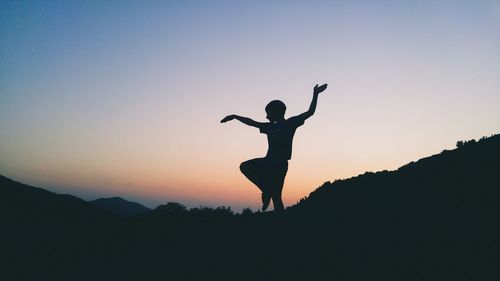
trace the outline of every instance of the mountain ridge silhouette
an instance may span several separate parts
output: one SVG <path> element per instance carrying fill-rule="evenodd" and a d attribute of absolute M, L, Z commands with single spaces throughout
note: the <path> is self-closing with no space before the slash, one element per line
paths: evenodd
<path fill-rule="evenodd" d="M 129 201 L 124 199 L 120 197 L 110 197 L 108 198 L 100 198 L 93 200 L 87 201 L 92 205 L 97 207 L 111 212 L 118 215 L 123 216 L 135 216 L 147 213 L 152 210 L 143 205 L 136 202 Z"/>
<path fill-rule="evenodd" d="M 392 187 L 390 191 L 396 194 L 402 192 L 412 192 L 414 197 L 419 192 L 429 191 L 429 186 L 433 186 L 432 180 L 439 179 L 441 184 L 434 191 L 451 192 L 447 195 L 459 195 L 457 188 L 445 188 L 451 185 L 462 185 L 466 182 L 484 187 L 492 188 L 500 186 L 491 186 L 496 183 L 500 154 L 500 133 L 487 138 L 485 137 L 478 141 L 473 140 L 466 142 L 457 142 L 457 148 L 450 150 L 445 150 L 441 152 L 404 165 L 393 171 L 366 172 L 363 174 L 346 179 L 327 182 L 312 192 L 308 197 L 303 199 L 291 208 L 304 207 L 308 205 L 315 205 L 322 204 L 321 201 L 331 199 L 336 191 L 343 192 L 338 189 L 346 188 L 350 184 L 350 188 L 363 186 L 364 190 L 357 195 L 369 194 L 375 191 L 379 191 L 389 185 L 394 185 L 396 180 L 400 187 Z M 370 184 L 373 188 L 367 188 L 366 184 Z M 391 180 L 390 177 L 398 178 Z M 379 181 L 383 182 L 382 186 Z"/>

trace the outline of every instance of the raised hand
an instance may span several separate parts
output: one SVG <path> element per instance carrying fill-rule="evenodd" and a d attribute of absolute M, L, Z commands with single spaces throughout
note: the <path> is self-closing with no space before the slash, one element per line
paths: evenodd
<path fill-rule="evenodd" d="M 237 115 L 229 115 L 225 117 L 220 121 L 220 123 L 224 123 L 232 120 L 236 118 L 234 117 Z"/>
<path fill-rule="evenodd" d="M 325 90 L 326 90 L 326 89 L 328 85 L 329 84 L 324 84 L 320 86 L 319 87 L 317 83 L 316 86 L 314 88 L 314 94 L 317 95 Z"/>

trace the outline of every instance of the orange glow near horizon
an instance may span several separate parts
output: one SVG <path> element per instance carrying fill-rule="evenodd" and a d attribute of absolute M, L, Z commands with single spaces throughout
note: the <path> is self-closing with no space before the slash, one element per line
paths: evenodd
<path fill-rule="evenodd" d="M 328 83 L 329 87 L 319 98 L 316 114 L 297 130 L 283 194 L 285 205 L 293 204 L 327 181 L 351 177 L 369 171 L 391 170 L 407 163 L 454 147 L 455 142 L 500 133 L 500 35 L 500 6 L 493 1 L 414 1 L 386 3 L 375 1 L 316 1 L 312 4 L 306 1 L 223 1 L 161 1 L 157 3 L 125 5 L 121 2 L 105 3 L 88 1 L 73 4 L 45 0 L 29 6 L 19 0 L 1 4 L 0 76 L 0 174 L 21 182 L 61 193 L 73 194 L 86 199 L 119 196 L 153 207 L 168 201 L 177 201 L 192 207 L 200 205 L 260 208 L 260 193 L 239 171 L 240 162 L 266 155 L 267 145 L 265 135 L 236 121 L 219 124 L 224 115 L 237 114 L 265 122 L 264 106 L 271 100 L 280 99 L 287 104 L 286 118 L 308 110 L 314 84 Z"/>

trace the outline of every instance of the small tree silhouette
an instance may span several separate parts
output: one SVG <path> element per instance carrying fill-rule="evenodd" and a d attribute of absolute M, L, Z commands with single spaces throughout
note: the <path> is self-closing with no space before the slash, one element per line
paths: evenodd
<path fill-rule="evenodd" d="M 246 207 L 248 208 L 244 208 L 242 211 L 241 215 L 252 215 L 253 213 L 253 212 L 250 208 Z"/>
<path fill-rule="evenodd" d="M 168 202 L 167 204 L 161 205 L 156 208 L 156 212 L 157 211 L 164 213 L 168 213 L 177 214 L 187 212 L 187 208 L 183 204 L 176 202 Z"/>
<path fill-rule="evenodd" d="M 475 144 L 476 142 L 476 140 L 474 139 L 467 141 L 459 141 L 456 143 L 456 147 L 459 148 L 461 148 L 471 144 Z"/>

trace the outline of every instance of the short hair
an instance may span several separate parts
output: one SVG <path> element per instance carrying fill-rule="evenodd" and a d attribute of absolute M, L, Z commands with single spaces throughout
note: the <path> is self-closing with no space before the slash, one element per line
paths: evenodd
<path fill-rule="evenodd" d="M 265 110 L 267 113 L 271 113 L 278 114 L 282 116 L 284 116 L 286 110 L 286 106 L 282 101 L 278 100 L 273 100 L 266 105 Z"/>

